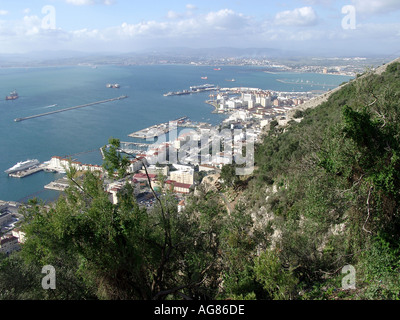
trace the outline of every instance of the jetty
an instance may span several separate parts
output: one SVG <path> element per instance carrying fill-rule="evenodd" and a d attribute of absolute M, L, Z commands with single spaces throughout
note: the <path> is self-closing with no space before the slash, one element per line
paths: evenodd
<path fill-rule="evenodd" d="M 26 117 L 18 118 L 17 118 L 13 121 L 18 122 L 19 122 L 27 120 L 46 116 L 54 114 L 68 111 L 80 108 L 88 107 L 91 106 L 105 103 L 124 99 L 128 98 L 129 97 L 125 95 L 118 97 L 90 103 L 76 106 L 58 110 L 53 111 L 35 115 Z"/>

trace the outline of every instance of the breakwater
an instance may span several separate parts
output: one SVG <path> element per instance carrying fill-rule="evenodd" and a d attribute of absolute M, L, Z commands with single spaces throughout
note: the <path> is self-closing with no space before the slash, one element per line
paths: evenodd
<path fill-rule="evenodd" d="M 67 111 L 91 106 L 101 104 L 118 100 L 126 99 L 128 96 L 121 96 L 115 98 L 94 102 L 82 105 L 67 108 L 53 111 L 35 115 L 26 117 L 18 118 L 17 118 L 13 121 L 18 122 L 19 122 L 27 120 L 46 116 Z"/>

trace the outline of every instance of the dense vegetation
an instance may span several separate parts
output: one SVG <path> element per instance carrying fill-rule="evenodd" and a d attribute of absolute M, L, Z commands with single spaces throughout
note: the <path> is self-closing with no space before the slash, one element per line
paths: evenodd
<path fill-rule="evenodd" d="M 28 239 L 21 251 L 8 257 L 0 256 L 0 299 L 305 299 L 400 299 L 400 230 L 399 226 L 400 170 L 400 63 L 390 64 L 383 75 L 368 73 L 347 84 L 318 107 L 295 115 L 304 119 L 299 123 L 293 122 L 283 129 L 274 122 L 264 140 L 256 149 L 256 172 L 243 180 L 233 176 L 233 166 L 222 169 L 226 189 L 232 189 L 239 184 L 245 186 L 232 212 L 228 212 L 220 193 L 201 187 L 187 199 L 186 209 L 178 213 L 176 200 L 169 194 L 160 199 L 152 212 L 138 207 L 129 184 L 120 192 L 118 205 L 113 205 L 102 186 L 102 178 L 92 172 L 78 178 L 76 171 L 69 172 L 71 187 L 52 209 L 33 201 L 26 211 L 23 227 Z M 45 265 L 53 265 L 57 272 L 57 290 L 43 290 L 40 285 L 43 275 L 40 268 Z M 123 177 L 123 170 L 119 170 L 126 161 L 116 156 L 117 141 L 112 140 L 105 167 Z M 342 290 L 342 268 L 351 264 L 356 271 L 356 290 Z"/>

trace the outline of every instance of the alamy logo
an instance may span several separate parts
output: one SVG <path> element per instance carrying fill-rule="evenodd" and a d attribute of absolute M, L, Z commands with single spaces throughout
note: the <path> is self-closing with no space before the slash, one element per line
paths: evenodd
<path fill-rule="evenodd" d="M 42 20 L 42 24 L 41 25 L 42 29 L 48 30 L 52 30 L 56 29 L 56 11 L 55 7 L 50 5 L 47 5 L 42 8 L 42 14 L 44 14 L 45 15 Z"/>
<path fill-rule="evenodd" d="M 356 289 L 356 272 L 355 268 L 351 265 L 345 265 L 342 270 L 342 274 L 347 274 L 343 277 L 342 282 L 342 289 L 345 290 Z"/>
<path fill-rule="evenodd" d="M 42 287 L 44 290 L 48 290 L 50 289 L 55 290 L 56 288 L 56 272 L 54 267 L 50 265 L 47 265 L 42 268 L 42 273 L 46 274 L 46 275 L 42 280 Z"/>
<path fill-rule="evenodd" d="M 342 28 L 345 30 L 349 30 L 349 29 L 353 30 L 356 29 L 356 10 L 355 6 L 351 5 L 347 5 L 343 7 L 342 8 L 342 14 L 345 14 L 345 16 L 342 20 Z"/>

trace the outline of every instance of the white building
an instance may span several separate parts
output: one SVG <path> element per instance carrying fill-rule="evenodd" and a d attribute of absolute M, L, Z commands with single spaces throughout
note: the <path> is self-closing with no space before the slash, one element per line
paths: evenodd
<path fill-rule="evenodd" d="M 24 243 L 25 239 L 25 233 L 16 228 L 12 230 L 12 236 L 13 236 L 17 238 L 19 243 Z"/>
<path fill-rule="evenodd" d="M 181 170 L 175 171 L 171 171 L 170 173 L 169 180 L 172 180 L 180 183 L 192 185 L 194 182 L 194 170 L 192 169 L 188 171 Z"/>
<path fill-rule="evenodd" d="M 232 99 L 228 101 L 227 100 L 226 106 L 227 104 L 227 108 L 231 109 L 235 109 L 239 108 L 243 106 L 243 101 L 238 99 Z"/>

